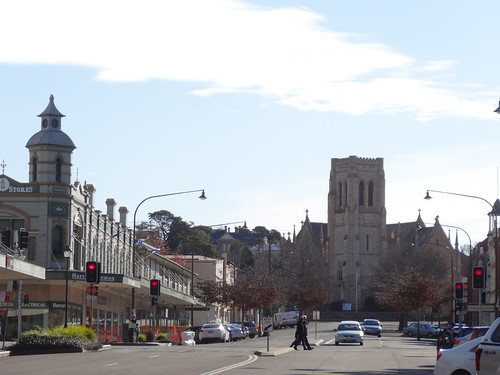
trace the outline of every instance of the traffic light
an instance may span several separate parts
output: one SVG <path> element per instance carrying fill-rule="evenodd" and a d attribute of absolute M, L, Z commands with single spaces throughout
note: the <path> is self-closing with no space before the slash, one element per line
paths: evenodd
<path fill-rule="evenodd" d="M 11 246 L 11 230 L 6 230 L 2 231 L 2 236 L 1 240 L 3 245 L 10 248 Z"/>
<path fill-rule="evenodd" d="M 463 299 L 464 297 L 464 284 L 462 283 L 455 283 L 455 298 L 458 299 Z"/>
<path fill-rule="evenodd" d="M 150 296 L 159 296 L 160 294 L 160 280 L 156 279 L 152 279 L 150 282 Z"/>
<path fill-rule="evenodd" d="M 29 295 L 24 295 L 23 299 L 23 303 L 25 304 L 29 304 Z"/>
<path fill-rule="evenodd" d="M 86 282 L 91 284 L 95 284 L 99 283 L 100 279 L 100 263 L 95 261 L 89 261 L 87 262 L 86 263 L 86 271 L 85 276 Z"/>
<path fill-rule="evenodd" d="M 462 311 L 464 306 L 464 305 L 462 301 L 455 301 L 455 311 Z"/>
<path fill-rule="evenodd" d="M 24 228 L 20 228 L 19 231 L 18 236 L 19 234 L 19 248 L 22 249 L 28 249 L 29 239 L 29 232 L 25 231 Z"/>
<path fill-rule="evenodd" d="M 476 289 L 484 289 L 485 287 L 485 271 L 484 267 L 480 266 L 474 266 L 473 269 L 472 280 L 473 278 L 473 288 Z"/>
<path fill-rule="evenodd" d="M 152 296 L 151 299 L 151 305 L 153 306 L 157 306 L 158 302 L 158 297 L 156 296 Z"/>

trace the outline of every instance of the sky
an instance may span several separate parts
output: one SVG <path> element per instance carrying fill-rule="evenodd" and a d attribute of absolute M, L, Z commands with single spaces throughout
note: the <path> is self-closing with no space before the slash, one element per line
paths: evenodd
<path fill-rule="evenodd" d="M 488 232 L 488 213 L 499 194 L 498 136 L 500 117 L 495 111 L 500 97 L 497 1 L 306 0 L 244 1 L 214 0 L 111 0 L 107 1 L 27 0 L 21 2 L 0 0 L 0 156 L 6 175 L 20 182 L 28 182 L 28 150 L 24 147 L 31 136 L 41 129 L 39 116 L 53 94 L 57 108 L 65 115 L 61 127 L 77 146 L 73 153 L 73 179 L 96 186 L 95 208 L 106 212 L 105 200 L 113 197 L 118 205 L 129 208 L 129 226 L 137 208 L 137 221 L 145 219 L 150 211 L 167 210 L 198 226 L 246 222 L 248 227 L 264 226 L 284 234 L 298 232 L 307 212 L 312 222 L 326 222 L 331 159 L 352 156 L 384 159 L 387 223 L 410 222 L 420 216 L 431 226 L 437 218 L 463 246 L 483 240 Z M 182 192 L 204 189 L 208 200 L 197 200 L 198 193 L 184 193 L 140 202 L 149 196 Z M 423 200 L 427 189 L 469 195 L 479 199 L 433 192 L 431 201 Z"/>

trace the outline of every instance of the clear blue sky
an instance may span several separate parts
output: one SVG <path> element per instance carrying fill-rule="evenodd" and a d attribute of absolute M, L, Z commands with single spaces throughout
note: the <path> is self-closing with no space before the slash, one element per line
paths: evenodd
<path fill-rule="evenodd" d="M 97 187 L 96 208 L 106 212 L 105 199 L 114 198 L 119 206 L 128 206 L 130 223 L 137 204 L 147 196 L 204 188 L 209 199 L 201 202 L 192 194 L 154 199 L 141 206 L 137 218 L 145 218 L 148 212 L 164 209 L 198 225 L 209 225 L 246 220 L 250 228 L 260 225 L 286 233 L 299 229 L 307 208 L 311 221 L 327 221 L 327 198 L 331 158 L 359 157 L 384 158 L 388 223 L 416 220 L 419 208 L 425 221 L 432 223 L 438 214 L 442 224 L 462 227 L 476 241 L 486 237 L 488 204 L 479 200 L 438 194 L 429 202 L 423 200 L 427 188 L 479 196 L 493 203 L 498 195 L 498 137 L 500 118 L 495 112 L 500 94 L 498 1 L 305 0 L 289 1 L 162 0 L 78 1 L 4 1 L 0 6 L 0 109 L 1 117 L 0 160 L 5 160 L 5 174 L 21 182 L 28 181 L 28 152 L 24 144 L 41 127 L 38 116 L 45 108 L 52 93 L 59 110 L 66 115 L 61 127 L 75 142 L 73 180 L 90 183 Z M 459 231 L 461 244 L 469 243 L 467 237 Z"/>

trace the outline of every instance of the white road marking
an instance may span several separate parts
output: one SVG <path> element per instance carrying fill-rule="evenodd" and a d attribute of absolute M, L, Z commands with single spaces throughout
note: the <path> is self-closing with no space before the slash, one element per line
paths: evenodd
<path fill-rule="evenodd" d="M 248 359 L 242 362 L 228 366 L 224 367 L 214 370 L 200 374 L 201 375 L 213 375 L 226 371 L 245 365 L 253 362 L 259 358 L 255 355 L 249 355 Z"/>
<path fill-rule="evenodd" d="M 106 366 L 106 367 L 118 365 L 120 363 L 111 363 L 104 366 Z"/>

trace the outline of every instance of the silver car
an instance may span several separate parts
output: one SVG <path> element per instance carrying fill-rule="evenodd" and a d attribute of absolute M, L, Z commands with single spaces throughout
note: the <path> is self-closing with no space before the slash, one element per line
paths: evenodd
<path fill-rule="evenodd" d="M 368 335 L 376 335 L 377 337 L 381 337 L 382 329 L 382 325 L 379 320 L 373 319 L 365 319 L 362 323 L 362 328 L 365 334 Z"/>
<path fill-rule="evenodd" d="M 363 346 L 364 334 L 362 327 L 359 322 L 355 321 L 341 321 L 338 327 L 335 331 L 335 345 L 339 345 L 341 343 L 358 343 Z"/>

